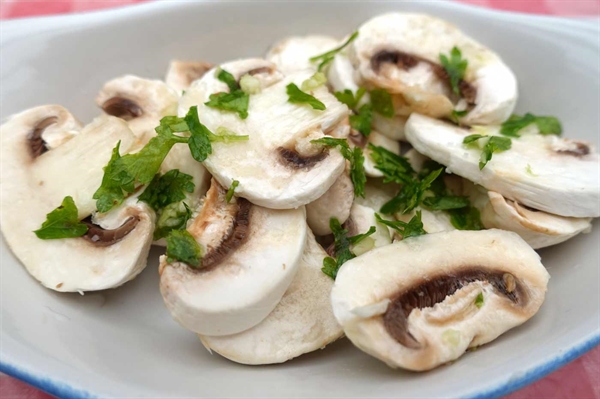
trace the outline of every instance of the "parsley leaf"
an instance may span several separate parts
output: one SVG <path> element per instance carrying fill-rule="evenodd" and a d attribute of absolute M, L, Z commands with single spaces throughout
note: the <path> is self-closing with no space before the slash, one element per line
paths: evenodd
<path fill-rule="evenodd" d="M 413 174 L 415 173 L 409 162 L 406 158 L 396 154 L 380 146 L 376 146 L 370 143 L 369 143 L 367 148 L 371 151 L 370 155 L 375 164 L 375 168 L 381 171 L 384 175 L 384 183 L 394 182 L 400 184 L 408 183 L 413 180 Z"/>
<path fill-rule="evenodd" d="M 234 179 L 228 190 L 226 194 L 226 202 L 229 203 L 233 197 L 235 189 L 236 189 L 239 184 L 239 181 Z"/>
<path fill-rule="evenodd" d="M 334 93 L 334 96 L 341 102 L 347 105 L 351 109 L 355 109 L 366 92 L 366 88 L 361 87 L 357 91 L 355 95 L 350 89 L 346 89 L 342 92 L 339 91 Z"/>
<path fill-rule="evenodd" d="M 377 213 L 375 215 L 377 222 L 385 225 L 390 227 L 395 230 L 405 239 L 422 235 L 427 234 L 427 233 L 424 229 L 423 224 L 421 219 L 422 215 L 422 211 L 417 211 L 415 215 L 410 219 L 408 223 L 400 221 L 391 221 L 384 219 Z"/>
<path fill-rule="evenodd" d="M 172 203 L 161 209 L 157 220 L 153 238 L 155 240 L 168 236 L 171 231 L 176 230 L 185 230 L 187 226 L 187 222 L 191 218 L 192 212 L 186 203 L 182 201 L 178 202 Z"/>
<path fill-rule="evenodd" d="M 503 152 L 511 148 L 512 144 L 511 139 L 507 137 L 495 136 L 486 136 L 478 134 L 475 134 L 467 136 L 463 139 L 463 144 L 468 145 L 473 145 L 477 141 L 483 138 L 488 138 L 488 140 L 483 147 L 481 157 L 479 164 L 479 169 L 482 170 L 492 158 L 493 154 Z"/>
<path fill-rule="evenodd" d="M 513 115 L 501 125 L 500 134 L 511 137 L 520 137 L 519 131 L 533 123 L 537 125 L 540 134 L 545 135 L 562 135 L 562 126 L 557 118 L 545 116 L 539 117 L 527 112 L 524 116 Z"/>
<path fill-rule="evenodd" d="M 460 111 L 454 110 L 451 113 L 450 118 L 455 124 L 460 125 L 460 118 L 467 115 L 469 111 L 467 110 Z"/>
<path fill-rule="evenodd" d="M 186 230 L 172 230 L 166 238 L 167 245 L 166 252 L 169 262 L 172 262 L 176 260 L 186 263 L 191 266 L 199 269 L 201 265 L 202 249 L 191 234 Z"/>
<path fill-rule="evenodd" d="M 362 134 L 367 137 L 370 135 L 371 131 L 372 113 L 372 109 L 370 104 L 363 104 L 357 113 L 350 116 L 349 121 L 352 128 L 358 131 Z"/>
<path fill-rule="evenodd" d="M 336 54 L 346 47 L 348 45 L 358 37 L 359 32 L 355 31 L 342 45 L 332 50 L 328 51 L 324 53 L 310 58 L 309 61 L 314 62 L 321 61 L 318 67 L 318 71 L 321 71 L 323 67 L 332 61 Z"/>
<path fill-rule="evenodd" d="M 456 229 L 461 230 L 482 230 L 483 228 L 480 219 L 480 213 L 478 209 L 472 206 L 468 206 L 460 209 L 454 209 L 449 211 L 451 216 L 451 223 Z"/>
<path fill-rule="evenodd" d="M 458 196 L 442 195 L 440 196 L 436 196 L 428 197 L 423 200 L 423 205 L 433 210 L 441 210 L 458 209 L 466 207 L 470 205 L 469 198 L 462 196 Z"/>
<path fill-rule="evenodd" d="M 63 200 L 60 206 L 46 215 L 46 221 L 44 221 L 40 229 L 33 231 L 39 239 L 54 239 L 79 237 L 85 234 L 88 230 L 88 226 L 78 220 L 78 210 L 71 196 L 67 196 Z"/>
<path fill-rule="evenodd" d="M 395 114 L 394 108 L 391 95 L 386 91 L 382 89 L 377 89 L 370 92 L 371 103 L 373 110 L 383 116 L 388 118 L 392 118 Z"/>
<path fill-rule="evenodd" d="M 134 179 L 119 161 L 121 157 L 119 153 L 120 140 L 113 150 L 111 158 L 108 164 L 104 168 L 104 175 L 100 186 L 93 195 L 93 199 L 97 199 L 96 206 L 100 212 L 105 212 L 109 210 L 114 206 L 120 204 L 125 198 L 124 190 L 129 193 L 135 191 Z"/>
<path fill-rule="evenodd" d="M 240 89 L 229 93 L 222 92 L 218 93 L 214 93 L 209 96 L 209 101 L 204 103 L 209 107 L 226 111 L 236 112 L 241 119 L 245 119 L 248 117 L 249 95 Z"/>
<path fill-rule="evenodd" d="M 364 198 L 365 192 L 366 177 L 364 167 L 364 156 L 361 148 L 357 147 L 351 150 L 346 139 L 327 137 L 323 137 L 316 140 L 311 140 L 311 143 L 315 144 L 319 144 L 330 147 L 339 147 L 341 153 L 344 158 L 350 162 L 350 177 L 353 183 L 355 196 Z"/>
<path fill-rule="evenodd" d="M 230 90 L 232 92 L 237 90 L 240 89 L 240 86 L 233 75 L 225 70 L 220 68 L 218 68 L 217 73 L 217 79 L 222 82 L 226 83 Z"/>
<path fill-rule="evenodd" d="M 293 83 L 291 83 L 286 86 L 286 92 L 288 95 L 288 102 L 292 103 L 303 104 L 305 103 L 310 105 L 313 109 L 320 110 L 326 110 L 326 105 L 313 96 L 303 92 Z"/>
<path fill-rule="evenodd" d="M 416 178 L 409 182 L 404 184 L 398 194 L 393 198 L 382 206 L 380 210 L 382 213 L 391 214 L 398 212 L 405 214 L 416 208 L 423 200 L 426 192 L 437 177 L 441 174 L 444 169 L 440 167 L 440 169 L 433 171 L 421 180 L 417 179 Z"/>
<path fill-rule="evenodd" d="M 335 280 L 340 267 L 347 261 L 356 257 L 350 248 L 351 245 L 355 245 L 369 236 L 376 232 L 376 228 L 373 226 L 365 233 L 351 237 L 347 237 L 348 231 L 349 230 L 343 229 L 337 218 L 330 218 L 330 227 L 334 236 L 334 250 L 336 259 L 329 257 L 323 258 L 323 273 Z"/>
<path fill-rule="evenodd" d="M 448 75 L 449 81 L 453 92 L 457 95 L 461 95 L 459 84 L 464 77 L 468 63 L 467 60 L 462 58 L 461 51 L 457 47 L 453 47 L 450 53 L 450 58 L 443 54 L 439 55 L 440 62 Z"/>
<path fill-rule="evenodd" d="M 157 174 L 139 197 L 139 200 L 147 203 L 156 211 L 172 203 L 180 201 L 186 198 L 185 192 L 192 193 L 194 189 L 194 184 L 190 175 L 182 173 L 177 169 L 173 169 L 161 176 Z"/>
<path fill-rule="evenodd" d="M 480 292 L 477 296 L 474 302 L 474 303 L 477 308 L 481 308 L 483 306 L 484 302 L 484 297 L 482 292 Z"/>

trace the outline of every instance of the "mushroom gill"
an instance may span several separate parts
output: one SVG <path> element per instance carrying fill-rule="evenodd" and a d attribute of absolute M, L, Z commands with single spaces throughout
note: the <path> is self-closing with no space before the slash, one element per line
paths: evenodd
<path fill-rule="evenodd" d="M 280 146 L 277 150 L 279 155 L 279 159 L 280 163 L 292 169 L 309 169 L 326 158 L 328 154 L 328 150 L 324 150 L 314 155 L 308 156 L 304 156 L 300 155 L 297 151 L 288 149 Z"/>
<path fill-rule="evenodd" d="M 55 116 L 50 116 L 43 119 L 37 123 L 27 137 L 27 141 L 29 145 L 31 155 L 34 159 L 38 157 L 49 150 L 47 145 L 42 136 L 42 134 L 47 127 L 51 125 L 56 123 L 59 119 Z"/>
<path fill-rule="evenodd" d="M 140 105 L 133 101 L 129 99 L 121 97 L 112 97 L 104 102 L 101 107 L 106 114 L 121 118 L 128 121 L 137 117 L 143 116 L 143 110 Z"/>
<path fill-rule="evenodd" d="M 105 229 L 98 225 L 92 222 L 92 217 L 90 216 L 81 221 L 88 226 L 88 230 L 82 238 L 94 245 L 102 247 L 110 246 L 120 241 L 135 229 L 140 220 L 139 216 L 130 216 L 120 227 L 113 229 Z"/>

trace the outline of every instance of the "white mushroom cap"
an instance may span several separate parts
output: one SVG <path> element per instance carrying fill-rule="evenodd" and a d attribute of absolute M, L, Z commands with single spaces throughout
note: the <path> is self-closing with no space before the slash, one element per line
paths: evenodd
<path fill-rule="evenodd" d="M 282 299 L 272 312 L 259 324 L 248 330 L 237 334 L 217 337 L 207 336 L 198 336 L 206 347 L 235 362 L 246 364 L 265 364 L 282 363 L 306 353 L 321 349 L 343 335 L 342 330 L 335 319 L 331 307 L 330 295 L 333 281 L 321 271 L 323 260 L 327 255 L 316 241 L 312 233 L 308 230 L 306 245 L 299 264 L 299 270 Z"/>
<path fill-rule="evenodd" d="M 316 200 L 306 205 L 307 222 L 312 231 L 317 235 L 326 235 L 332 233 L 329 224 L 331 218 L 335 218 L 342 224 L 348 219 L 354 198 L 354 187 L 348 173 L 342 173 L 330 188 L 320 197 Z"/>
<path fill-rule="evenodd" d="M 96 104 L 103 109 L 105 113 L 127 120 L 131 129 L 140 142 L 138 146 L 143 146 L 156 134 L 154 129 L 158 126 L 162 117 L 176 114 L 178 97 L 176 91 L 171 88 L 163 81 L 144 79 L 133 75 L 126 75 L 107 81 L 96 98 Z"/>
<path fill-rule="evenodd" d="M 485 228 L 495 228 L 512 231 L 518 234 L 534 249 L 542 248 L 561 243 L 579 234 L 591 231 L 591 218 L 574 218 L 558 216 L 526 207 L 514 201 L 506 199 L 500 194 L 487 190 L 480 186 L 476 186 L 464 179 L 463 186 L 465 194 L 469 195 L 472 204 L 479 209 L 481 216 L 481 221 Z"/>
<path fill-rule="evenodd" d="M 185 114 L 192 105 L 197 105 L 201 122 L 213 132 L 222 126 L 240 135 L 249 135 L 248 141 L 231 144 L 213 143 L 213 152 L 203 164 L 222 186 L 228 187 L 234 179 L 240 181 L 236 194 L 256 204 L 274 209 L 286 209 L 298 207 L 313 201 L 325 193 L 344 170 L 345 161 L 337 149 L 328 150 L 312 144 L 311 140 L 320 138 L 336 128 L 348 115 L 348 109 L 322 86 L 311 93 L 326 105 L 326 110 L 318 111 L 305 104 L 293 104 L 288 102 L 286 87 L 291 81 L 300 86 L 303 81 L 312 75 L 311 71 L 298 72 L 285 77 L 275 70 L 274 64 L 258 59 L 248 59 L 223 64 L 222 68 L 238 79 L 243 75 L 256 69 L 261 72 L 254 75 L 261 83 L 261 92 L 250 96 L 248 116 L 245 120 L 240 119 L 237 114 L 208 107 L 204 104 L 211 94 L 228 90 L 227 86 L 216 78 L 214 71 L 208 73 L 201 79 L 195 82 L 182 98 L 180 104 L 180 115 Z"/>
<path fill-rule="evenodd" d="M 46 215 L 61 204 L 64 197 L 72 196 L 78 208 L 80 219 L 88 217 L 96 207 L 92 195 L 101 183 L 104 167 L 110 159 L 112 150 L 120 140 L 120 153 L 126 153 L 134 143 L 135 138 L 125 122 L 110 116 L 99 117 L 68 141 L 38 156 L 31 151 L 30 135 L 50 114 L 38 107 L 14 116 L 0 128 L 2 169 L 0 187 L 3 203 L 1 210 L 2 230 L 9 246 L 31 275 L 50 289 L 66 292 L 99 290 L 116 287 L 135 277 L 145 266 L 154 227 L 154 213 L 143 203 L 138 203 L 136 198 L 128 199 L 124 204 L 95 220 L 97 226 L 88 219 L 83 220 L 89 227 L 88 233 L 80 238 L 45 240 L 37 238 L 33 231 L 38 229 L 46 219 Z M 54 111 L 67 112 L 59 107 L 46 107 L 46 111 Z M 57 122 L 56 130 L 62 124 Z"/>
<path fill-rule="evenodd" d="M 304 208 L 289 210 L 272 210 L 253 205 L 244 199 L 232 199 L 230 203 L 225 202 L 226 190 L 213 180 L 201 211 L 188 228 L 189 232 L 205 250 L 200 270 L 179 262 L 169 263 L 166 256 L 161 257 L 159 270 L 161 294 L 172 317 L 184 327 L 202 335 L 218 336 L 235 334 L 251 328 L 261 322 L 277 305 L 292 281 L 297 271 L 306 240 L 306 226 Z"/>
<path fill-rule="evenodd" d="M 525 322 L 537 312 L 544 300 L 549 276 L 536 253 L 516 234 L 500 230 L 452 231 L 414 237 L 379 248 L 346 262 L 339 270 L 332 292 L 333 310 L 347 337 L 360 349 L 394 367 L 399 367 L 418 371 L 427 370 L 456 359 L 462 355 L 467 348 L 479 346 L 491 341 L 506 331 Z M 476 305 L 477 299 L 481 294 L 483 301 Z"/>
<path fill-rule="evenodd" d="M 170 87 L 178 92 L 181 92 L 189 87 L 193 81 L 201 78 L 208 70 L 212 69 L 214 65 L 210 63 L 202 61 L 190 61 L 172 60 L 170 63 L 169 68 L 165 77 L 165 83 Z"/>
<path fill-rule="evenodd" d="M 471 131 L 418 114 L 412 114 L 406 125 L 406 137 L 417 151 L 448 167 L 450 171 L 503 196 L 533 208 L 557 215 L 573 217 L 600 217 L 600 181 L 598 173 L 599 159 L 589 144 L 556 137 L 552 135 L 526 134 L 517 139 L 513 139 L 511 149 L 503 152 L 494 154 L 492 159 L 482 171 L 478 167 L 481 150 L 468 148 L 463 145 L 463 140 Z M 490 135 L 497 134 L 499 127 L 486 127 L 485 132 Z"/>
<path fill-rule="evenodd" d="M 266 54 L 265 59 L 275 64 L 280 71 L 286 73 L 308 69 L 316 70 L 319 64 L 318 62 L 309 62 L 311 57 L 319 55 L 335 48 L 339 45 L 339 40 L 329 36 L 315 35 L 307 36 L 295 36 L 286 38 L 274 44 Z"/>
<path fill-rule="evenodd" d="M 373 245 L 369 247 L 363 246 L 363 249 L 371 249 L 383 246 L 388 245 L 392 242 L 392 238 L 389 229 L 384 225 L 377 223 L 375 216 L 376 211 L 369 207 L 360 205 L 355 203 L 352 207 L 350 216 L 345 225 L 348 230 L 348 235 L 353 236 L 359 234 L 363 234 L 369 231 L 370 227 L 375 227 L 376 229 L 375 233 L 364 239 L 367 240 L 372 240 Z"/>
<path fill-rule="evenodd" d="M 401 140 L 405 141 L 404 128 L 407 120 L 407 116 L 396 115 L 391 118 L 388 118 L 378 114 L 379 113 L 373 113 L 372 122 L 372 127 L 377 131 L 383 135 L 393 140 Z"/>
<path fill-rule="evenodd" d="M 437 117 L 446 116 L 454 109 L 454 99 L 446 80 L 440 78 L 444 73 L 439 60 L 440 54 L 448 55 L 455 45 L 461 50 L 463 58 L 469 60 L 464 81 L 476 91 L 474 98 L 469 100 L 475 103 L 468 115 L 461 119 L 467 124 L 489 124 L 500 123 L 507 119 L 513 111 L 517 97 L 517 85 L 515 76 L 496 54 L 479 43 L 465 35 L 454 26 L 440 19 L 426 15 L 405 13 L 390 13 L 375 17 L 363 24 L 359 29 L 360 34 L 348 48 L 348 55 L 363 80 L 376 87 L 384 88 L 391 93 L 401 94 L 406 102 L 413 107 L 414 111 Z"/>
<path fill-rule="evenodd" d="M 344 49 L 342 52 L 338 53 L 327 67 L 327 74 L 328 84 L 330 85 L 334 92 L 340 91 L 349 90 L 355 93 L 359 90 L 360 83 L 357 79 L 358 77 L 351 62 L 346 55 Z"/>
<path fill-rule="evenodd" d="M 397 193 L 400 187 L 400 186 L 394 183 L 383 183 L 383 179 L 369 178 L 365 186 L 365 198 L 359 197 L 355 197 L 355 203 L 361 205 L 368 207 L 378 212 L 384 204 L 391 200 Z"/>

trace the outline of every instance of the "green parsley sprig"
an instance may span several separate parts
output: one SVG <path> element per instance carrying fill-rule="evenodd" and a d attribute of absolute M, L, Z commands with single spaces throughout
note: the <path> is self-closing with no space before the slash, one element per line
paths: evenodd
<path fill-rule="evenodd" d="M 335 279 L 340 268 L 344 263 L 356 257 L 356 256 L 351 249 L 351 245 L 356 245 L 367 237 L 373 234 L 376 230 L 375 226 L 371 226 L 366 233 L 356 235 L 351 237 L 347 237 L 348 231 L 349 230 L 343 229 L 338 219 L 334 218 L 330 218 L 330 228 L 334 236 L 334 245 L 335 259 L 331 257 L 327 257 L 323 259 L 323 273 L 335 280 Z"/>
<path fill-rule="evenodd" d="M 325 110 L 326 108 L 325 104 L 313 96 L 304 92 L 294 83 L 291 83 L 286 86 L 286 92 L 288 96 L 288 102 L 296 104 L 306 104 L 310 105 L 313 109 L 320 110 Z"/>
<path fill-rule="evenodd" d="M 181 172 L 177 169 L 173 169 L 163 175 L 157 174 L 149 184 L 139 198 L 139 200 L 148 203 L 156 212 L 172 203 L 186 199 L 186 193 L 192 193 L 194 189 L 194 185 L 192 176 Z"/>
<path fill-rule="evenodd" d="M 347 105 L 351 109 L 356 109 L 362 98 L 366 92 L 366 88 L 361 87 L 357 91 L 355 95 L 350 89 L 346 89 L 342 92 L 339 91 L 334 93 L 334 96 L 341 102 Z"/>
<path fill-rule="evenodd" d="M 334 59 L 335 55 L 341 51 L 358 37 L 359 33 L 358 31 L 355 31 L 342 45 L 332 50 L 328 51 L 324 53 L 310 58 L 309 61 L 312 62 L 316 62 L 320 61 L 320 64 L 318 66 L 318 71 L 320 71 Z"/>
<path fill-rule="evenodd" d="M 513 115 L 501 125 L 500 134 L 510 137 L 520 137 L 519 132 L 522 129 L 534 123 L 536 124 L 540 134 L 545 135 L 562 135 L 562 126 L 560 122 L 557 118 L 549 116 L 536 116 L 530 113 L 526 113 L 524 116 Z"/>
<path fill-rule="evenodd" d="M 311 140 L 311 143 L 322 145 L 329 147 L 338 147 L 343 157 L 350 162 L 350 177 L 354 186 L 354 193 L 356 197 L 365 197 L 365 192 L 366 176 L 364 168 L 364 156 L 361 148 L 357 147 L 351 149 L 346 139 L 328 137 L 324 137 L 316 140 Z"/>
<path fill-rule="evenodd" d="M 88 226 L 78 220 L 78 210 L 72 197 L 68 196 L 63 199 L 61 205 L 46 215 L 46 221 L 44 221 L 40 229 L 33 231 L 39 239 L 50 239 L 71 238 L 83 236 L 88 230 Z"/>
<path fill-rule="evenodd" d="M 385 225 L 392 228 L 399 233 L 402 237 L 402 239 L 405 239 L 422 235 L 427 234 L 424 228 L 422 221 L 422 211 L 417 211 L 415 215 L 410 219 L 408 223 L 401 221 L 390 221 L 382 218 L 379 214 L 375 213 L 375 216 L 378 223 Z"/>
<path fill-rule="evenodd" d="M 370 92 L 370 98 L 373 110 L 379 114 L 387 118 L 392 118 L 395 114 L 394 106 L 391 95 L 386 91 L 382 89 L 377 89 Z"/>
<path fill-rule="evenodd" d="M 201 268 L 202 248 L 187 230 L 172 230 L 166 238 L 167 245 L 166 252 L 169 262 L 180 261 L 185 263 L 195 268 Z"/>
<path fill-rule="evenodd" d="M 230 91 L 229 93 L 224 92 L 214 93 L 209 96 L 209 101 L 204 103 L 209 107 L 224 111 L 235 112 L 242 119 L 246 119 L 248 116 L 249 98 L 249 94 L 242 90 L 239 84 L 235 79 L 232 74 L 222 69 L 219 69 L 217 75 L 217 79 L 227 84 Z"/>
<path fill-rule="evenodd" d="M 239 181 L 237 180 L 233 180 L 232 183 L 228 189 L 227 193 L 226 194 L 226 202 L 228 203 L 230 202 L 234 195 L 235 190 L 238 186 L 239 185 Z"/>
<path fill-rule="evenodd" d="M 478 169 L 482 170 L 492 158 L 493 154 L 503 152 L 510 149 L 512 145 L 511 139 L 507 137 L 493 136 L 487 136 L 479 134 L 474 134 L 468 136 L 463 139 L 463 144 L 467 146 L 477 146 L 476 142 L 482 139 L 487 139 L 487 141 L 483 147 Z"/>
<path fill-rule="evenodd" d="M 453 91 L 456 95 L 460 95 L 461 93 L 459 85 L 462 80 L 463 80 L 466 70 L 468 64 L 467 60 L 462 58 L 461 51 L 457 47 L 453 47 L 450 53 L 450 57 L 443 54 L 439 55 L 440 62 L 446 72 L 448 76 L 451 87 Z"/>

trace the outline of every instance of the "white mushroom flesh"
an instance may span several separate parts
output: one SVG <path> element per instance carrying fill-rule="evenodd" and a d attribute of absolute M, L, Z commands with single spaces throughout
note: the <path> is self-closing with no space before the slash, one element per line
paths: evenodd
<path fill-rule="evenodd" d="M 272 210 L 250 204 L 247 200 L 234 197 L 228 204 L 225 200 L 226 190 L 213 181 L 200 213 L 188 227 L 188 231 L 204 249 L 201 269 L 195 269 L 181 262 L 169 263 L 166 256 L 161 257 L 159 270 L 161 294 L 172 317 L 184 327 L 202 335 L 218 336 L 235 334 L 249 329 L 261 322 L 277 305 L 292 281 L 297 271 L 306 240 L 306 225 L 304 208 L 289 210 Z"/>
<path fill-rule="evenodd" d="M 211 336 L 198 336 L 206 347 L 235 362 L 251 365 L 281 363 L 309 352 L 323 348 L 343 335 L 341 328 L 335 319 L 331 307 L 330 296 L 333 280 L 322 272 L 323 260 L 328 254 L 316 242 L 312 233 L 308 230 L 306 246 L 300 260 L 297 274 L 277 306 L 261 323 L 248 330 L 237 334 L 217 337 Z"/>
<path fill-rule="evenodd" d="M 525 322 L 537 312 L 544 300 L 549 276 L 536 253 L 516 234 L 500 230 L 454 231 L 414 237 L 379 248 L 346 262 L 339 271 L 332 292 L 333 310 L 346 335 L 357 347 L 391 366 L 418 371 L 428 370 L 458 358 L 468 349 L 490 342 L 506 331 Z"/>
<path fill-rule="evenodd" d="M 172 60 L 170 63 L 169 68 L 165 77 L 165 83 L 170 87 L 180 93 L 187 89 L 192 83 L 194 81 L 201 78 L 207 71 L 213 68 L 213 64 L 201 61 L 190 61 Z"/>
<path fill-rule="evenodd" d="M 266 54 L 265 59 L 275 64 L 280 71 L 287 73 L 309 69 L 316 71 L 320 62 L 311 62 L 310 58 L 321 54 L 333 49 L 340 44 L 338 40 L 329 36 L 311 35 L 309 36 L 295 36 L 284 39 L 276 43 Z"/>
<path fill-rule="evenodd" d="M 599 159 L 590 144 L 561 138 L 552 135 L 526 134 L 517 139 L 513 139 L 511 150 L 493 154 L 492 160 L 480 171 L 479 166 L 481 149 L 464 147 L 463 139 L 474 132 L 418 114 L 412 114 L 406 125 L 406 137 L 417 151 L 446 166 L 450 171 L 503 196 L 533 208 L 557 215 L 572 217 L 600 217 L 600 181 L 598 177 Z M 485 132 L 489 135 L 497 135 L 499 127 L 485 127 Z"/>
<path fill-rule="evenodd" d="M 306 205 L 307 222 L 314 234 L 322 236 L 332 233 L 329 223 L 332 218 L 336 218 L 342 225 L 348 219 L 354 198 L 354 187 L 348 174 L 344 172 L 338 178 L 325 194 L 324 194 L 316 200 Z"/>
<path fill-rule="evenodd" d="M 334 98 L 323 85 L 310 93 L 326 104 L 326 111 L 315 110 L 306 104 L 293 104 L 287 101 L 286 86 L 293 82 L 299 86 L 313 74 L 309 71 L 298 72 L 285 77 L 278 72 L 272 63 L 257 58 L 228 63 L 220 66 L 238 79 L 252 70 L 261 70 L 259 74 L 254 75 L 261 83 L 261 92 L 250 96 L 248 116 L 244 121 L 236 114 L 215 109 L 204 105 L 211 94 L 228 90 L 227 86 L 216 78 L 214 71 L 209 72 L 192 86 L 181 99 L 179 114 L 185 114 L 191 106 L 197 105 L 201 122 L 214 133 L 221 126 L 240 135 L 249 135 L 248 141 L 231 144 L 213 143 L 213 152 L 203 164 L 224 187 L 229 187 L 233 180 L 240 181 L 236 194 L 256 204 L 274 209 L 290 209 L 312 202 L 324 194 L 344 170 L 345 161 L 337 149 L 324 149 L 309 142 L 318 139 L 336 128 L 348 115 L 348 108 Z"/>

